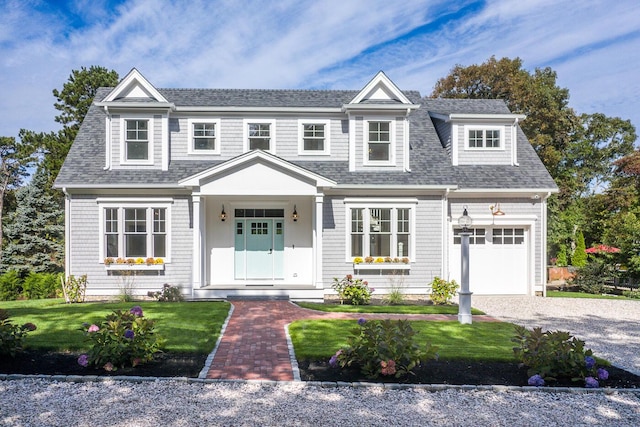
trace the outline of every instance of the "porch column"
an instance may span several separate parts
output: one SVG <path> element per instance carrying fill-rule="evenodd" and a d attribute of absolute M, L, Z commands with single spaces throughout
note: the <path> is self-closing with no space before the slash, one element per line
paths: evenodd
<path fill-rule="evenodd" d="M 313 237 L 314 277 L 315 287 L 319 289 L 323 288 L 323 240 L 322 234 L 323 226 L 323 194 L 321 192 L 315 196 L 315 209 L 313 209 Z"/>
<path fill-rule="evenodd" d="M 192 296 L 195 289 L 202 287 L 202 231 L 201 233 L 202 218 L 201 196 L 197 194 L 192 195 L 193 217 L 193 222 L 192 226 L 193 232 L 192 277 Z"/>

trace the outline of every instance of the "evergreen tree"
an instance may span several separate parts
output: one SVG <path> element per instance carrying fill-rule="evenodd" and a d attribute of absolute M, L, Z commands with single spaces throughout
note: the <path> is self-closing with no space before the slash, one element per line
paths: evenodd
<path fill-rule="evenodd" d="M 587 263 L 587 256 L 584 235 L 582 231 L 578 231 L 576 238 L 576 247 L 573 254 L 572 259 L 572 265 L 575 267 L 584 267 Z"/>
<path fill-rule="evenodd" d="M 39 168 L 29 184 L 16 191 L 17 209 L 9 215 L 5 230 L 5 234 L 7 243 L 3 255 L 2 271 L 16 270 L 23 278 L 30 272 L 57 272 L 62 270 L 64 249 L 62 244 L 64 235 L 63 217 L 64 213 L 53 196 L 46 191 L 46 174 Z"/>

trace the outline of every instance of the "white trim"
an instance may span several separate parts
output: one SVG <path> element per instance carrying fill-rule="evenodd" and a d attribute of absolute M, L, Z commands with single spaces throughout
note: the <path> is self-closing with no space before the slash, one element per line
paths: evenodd
<path fill-rule="evenodd" d="M 349 160 L 349 172 L 352 172 L 356 170 L 356 127 L 357 123 L 356 116 L 349 114 L 349 125 L 348 142 L 349 148 L 348 152 Z"/>
<path fill-rule="evenodd" d="M 411 264 L 397 263 L 387 263 L 385 262 L 381 263 L 377 263 L 367 263 L 353 264 L 354 271 L 361 270 L 411 270 Z"/>
<path fill-rule="evenodd" d="M 407 172 L 411 172 L 410 161 L 410 139 L 409 135 L 410 129 L 410 123 L 408 117 L 405 116 L 403 120 L 403 160 L 404 170 Z"/>
<path fill-rule="evenodd" d="M 112 156 L 112 123 L 111 125 L 112 117 L 108 112 L 108 110 L 105 106 L 106 117 L 105 118 L 105 163 L 104 170 L 111 170 Z"/>
<path fill-rule="evenodd" d="M 323 236 L 322 238 L 323 230 L 323 209 L 324 195 L 320 193 L 315 196 L 314 205 L 315 205 L 312 213 L 313 229 L 313 236 L 312 240 L 313 250 L 315 253 L 313 265 L 313 279 L 315 287 L 319 289 L 323 289 Z"/>
<path fill-rule="evenodd" d="M 330 156 L 331 134 L 331 119 L 298 119 L 298 155 L 305 156 L 314 155 Z M 320 124 L 324 125 L 324 148 L 322 151 L 312 150 L 304 150 L 304 124 Z"/>
<path fill-rule="evenodd" d="M 221 129 L 221 118 L 188 118 L 188 133 L 187 138 L 188 142 L 187 153 L 189 155 L 221 155 L 221 143 L 220 139 Z M 198 150 L 194 148 L 195 144 L 195 140 L 193 134 L 193 126 L 197 123 L 213 123 L 215 126 L 215 145 L 213 150 Z"/>
<path fill-rule="evenodd" d="M 126 263 L 122 264 L 112 263 L 114 264 L 105 265 L 105 269 L 109 271 L 109 270 L 113 271 L 126 270 L 133 270 L 160 271 L 165 270 L 164 263 L 160 264 L 130 264 Z"/>
<path fill-rule="evenodd" d="M 381 204 L 388 204 L 392 205 L 405 204 L 418 204 L 419 201 L 418 198 L 395 198 L 391 199 L 387 198 L 369 198 L 345 197 L 342 201 L 346 204 L 360 205 Z"/>
<path fill-rule="evenodd" d="M 505 138 L 506 128 L 505 126 L 477 125 L 472 125 L 466 124 L 463 126 L 464 132 L 464 143 L 463 147 L 464 151 L 505 151 Z M 483 131 L 483 147 L 469 147 L 469 131 L 479 130 Z M 495 130 L 499 131 L 499 147 L 486 147 L 486 131 L 495 131 Z"/>
<path fill-rule="evenodd" d="M 173 111 L 188 113 L 245 113 L 258 113 L 262 112 L 267 113 L 333 113 L 341 113 L 343 112 L 341 107 L 272 107 L 230 106 L 176 106 Z"/>
<path fill-rule="evenodd" d="M 403 104 L 410 104 L 414 105 L 411 102 L 402 92 L 386 75 L 383 71 L 379 71 L 365 86 L 351 101 L 350 104 L 360 104 L 367 96 L 371 96 L 376 88 L 384 88 L 391 92 L 392 96 Z M 407 105 L 403 105 L 403 108 L 407 109 Z M 380 98 L 372 98 L 375 99 L 382 99 Z M 379 106 L 374 108 L 380 108 Z"/>
<path fill-rule="evenodd" d="M 104 99 L 101 103 L 110 103 L 121 97 L 125 91 L 131 91 L 130 89 L 136 85 L 159 103 L 169 103 L 146 78 L 136 69 L 132 68 L 129 72 L 108 95 Z M 153 104 L 146 103 L 146 106 L 153 106 Z"/>
<path fill-rule="evenodd" d="M 264 151 L 268 152 L 275 155 L 276 153 L 276 118 L 271 119 L 265 118 L 256 117 L 254 118 L 243 118 L 243 152 L 255 151 L 249 149 L 249 135 L 248 126 L 251 124 L 270 124 L 269 137 L 269 149 Z"/>
<path fill-rule="evenodd" d="M 168 171 L 169 167 L 170 160 L 169 143 L 169 115 L 165 113 L 161 115 L 161 133 L 162 131 L 161 140 L 161 162 L 163 171 Z"/>
<path fill-rule="evenodd" d="M 363 166 L 396 166 L 396 142 L 397 138 L 396 131 L 396 121 L 395 117 L 383 116 L 377 117 L 375 116 L 363 117 L 362 131 L 363 141 L 362 139 L 363 155 Z M 368 146 L 370 142 L 368 137 L 369 133 L 369 123 L 376 123 L 378 122 L 389 122 L 390 124 L 389 134 L 390 138 L 389 145 L 389 160 L 369 160 Z"/>
<path fill-rule="evenodd" d="M 452 124 L 451 147 L 452 166 L 458 166 L 459 164 L 458 154 L 459 150 L 459 129 L 460 125 L 456 124 Z"/>
<path fill-rule="evenodd" d="M 71 196 L 66 190 L 66 188 L 63 188 L 63 192 L 65 196 L 65 215 L 64 219 L 65 225 L 64 239 L 65 269 L 65 276 L 68 277 L 71 275 Z"/>
<path fill-rule="evenodd" d="M 154 119 L 153 115 L 145 114 L 128 114 L 126 115 L 121 115 L 120 120 L 120 165 L 154 165 Z M 126 158 L 126 122 L 132 120 L 144 120 L 148 121 L 148 151 L 146 160 L 138 160 L 136 159 L 130 160 Z"/>
<path fill-rule="evenodd" d="M 129 204 L 138 204 L 142 203 L 151 204 L 167 204 L 174 203 L 174 199 L 165 197 L 134 197 L 136 196 L 129 197 L 99 197 L 95 199 L 97 203 L 112 204 L 120 204 L 117 206 L 123 206 Z"/>

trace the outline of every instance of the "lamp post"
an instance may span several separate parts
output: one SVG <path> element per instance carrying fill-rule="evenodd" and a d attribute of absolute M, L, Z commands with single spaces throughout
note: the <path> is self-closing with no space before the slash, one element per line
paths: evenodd
<path fill-rule="evenodd" d="M 461 290 L 459 293 L 459 308 L 458 319 L 461 324 L 472 324 L 471 307 L 471 297 L 472 293 L 469 290 L 469 238 L 471 233 L 469 228 L 472 224 L 472 220 L 467 211 L 467 207 L 465 205 L 462 216 L 458 220 L 458 224 L 462 229 L 460 233 L 461 239 Z"/>

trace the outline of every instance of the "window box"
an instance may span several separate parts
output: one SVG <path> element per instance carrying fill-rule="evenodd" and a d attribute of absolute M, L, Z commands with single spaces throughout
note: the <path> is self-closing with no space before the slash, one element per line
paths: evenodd
<path fill-rule="evenodd" d="M 397 263 L 365 263 L 355 264 L 354 262 L 353 266 L 354 270 L 411 270 L 411 264 Z"/>
<path fill-rule="evenodd" d="M 136 270 L 149 271 L 163 271 L 165 268 L 165 264 L 130 264 L 124 263 L 126 264 L 120 264 L 115 263 L 111 264 L 105 264 L 105 269 L 109 271 L 109 270 L 114 271 L 132 271 Z"/>

